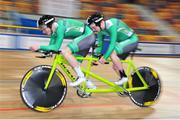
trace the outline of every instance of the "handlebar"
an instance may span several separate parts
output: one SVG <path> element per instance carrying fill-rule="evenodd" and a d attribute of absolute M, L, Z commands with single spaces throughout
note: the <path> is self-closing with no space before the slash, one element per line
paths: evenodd
<path fill-rule="evenodd" d="M 59 54 L 62 52 L 60 51 L 48 51 L 36 50 L 38 51 L 34 51 L 40 53 L 43 55 L 37 56 L 35 57 L 37 58 L 42 58 L 53 57 L 53 54 Z M 93 61 L 95 61 L 91 64 L 97 66 L 98 64 L 99 63 L 95 63 L 103 56 L 101 55 L 93 55 Z M 109 62 L 105 62 L 105 64 L 109 64 Z M 86 59 L 86 58 L 85 57 L 85 59 Z"/>
<path fill-rule="evenodd" d="M 51 51 L 53 50 L 49 51 L 45 51 L 37 50 L 38 51 L 34 51 L 36 52 L 44 54 L 40 56 L 36 56 L 36 58 L 40 58 L 53 57 L 53 54 L 58 54 L 62 52 L 60 51 Z"/>

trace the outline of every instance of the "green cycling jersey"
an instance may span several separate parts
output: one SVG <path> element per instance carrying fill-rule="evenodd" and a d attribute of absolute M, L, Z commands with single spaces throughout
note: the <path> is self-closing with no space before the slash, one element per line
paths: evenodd
<path fill-rule="evenodd" d="M 97 37 L 98 45 L 99 48 L 96 50 L 100 51 L 102 48 L 103 44 L 104 36 L 110 36 L 110 43 L 108 48 L 105 54 L 104 53 L 104 58 L 107 59 L 108 59 L 108 58 L 111 54 L 115 48 L 117 41 L 118 43 L 126 40 L 130 38 L 134 33 L 134 31 L 127 25 L 122 21 L 118 19 L 114 18 L 112 18 L 110 19 L 105 21 L 105 29 L 97 33 Z"/>
<path fill-rule="evenodd" d="M 82 36 L 84 34 L 85 30 L 86 32 L 85 36 L 87 36 L 93 33 L 91 29 L 82 22 L 77 20 L 69 19 L 62 19 L 57 22 L 58 25 L 55 31 L 55 32 L 52 33 L 50 37 L 50 41 L 48 46 L 40 46 L 40 49 L 46 51 L 55 50 L 53 51 L 58 51 L 60 48 L 62 44 L 64 38 L 69 39 L 73 39 L 78 37 L 80 38 L 79 39 L 81 40 L 76 40 L 79 42 L 84 39 L 84 37 L 80 37 L 78 36 Z"/>

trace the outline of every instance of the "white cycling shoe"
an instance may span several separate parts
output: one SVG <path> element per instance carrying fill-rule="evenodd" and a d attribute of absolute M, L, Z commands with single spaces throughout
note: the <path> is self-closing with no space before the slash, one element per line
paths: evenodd
<path fill-rule="evenodd" d="M 77 86 L 83 82 L 87 80 L 86 79 L 85 77 L 78 77 L 76 81 L 74 82 L 72 82 L 68 85 L 75 87 L 73 86 Z"/>
<path fill-rule="evenodd" d="M 87 88 L 92 89 L 96 89 L 96 87 L 92 82 L 91 80 L 87 80 L 86 83 Z"/>
<path fill-rule="evenodd" d="M 129 80 L 128 79 L 127 77 L 124 77 L 118 81 L 117 81 L 114 83 L 118 85 L 122 85 Z"/>
<path fill-rule="evenodd" d="M 92 82 L 91 80 L 86 80 L 88 81 L 85 80 L 87 79 L 83 77 L 79 77 L 76 81 L 69 84 L 70 86 L 74 87 L 80 85 L 82 82 L 86 81 L 86 83 L 87 87 L 87 88 L 92 89 L 96 89 L 96 87 Z"/>

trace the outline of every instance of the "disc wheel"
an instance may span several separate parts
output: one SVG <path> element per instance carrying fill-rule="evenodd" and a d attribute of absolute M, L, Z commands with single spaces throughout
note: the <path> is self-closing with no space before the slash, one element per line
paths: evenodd
<path fill-rule="evenodd" d="M 141 107 L 147 107 L 153 105 L 155 102 L 159 97 L 161 90 L 161 85 L 159 77 L 156 71 L 153 69 L 149 67 L 141 67 L 137 69 L 141 75 L 144 79 L 148 86 L 149 86 L 148 89 L 145 90 L 131 91 L 129 95 L 130 95 L 131 100 L 137 105 Z M 143 87 L 143 84 L 137 74 L 136 72 L 137 71 L 133 72 L 131 76 L 132 77 L 131 86 L 130 83 L 128 87 L 133 87 L 131 88 L 138 87 Z"/>
<path fill-rule="evenodd" d="M 47 112 L 55 108 L 60 105 L 63 101 L 66 95 L 67 91 L 67 84 L 65 79 L 63 75 L 56 69 L 54 73 L 51 81 L 49 85 L 48 89 L 45 90 L 44 88 L 51 70 L 51 66 L 43 65 L 39 65 L 41 66 L 37 66 L 28 71 L 23 78 L 21 83 L 20 86 L 20 94 L 23 101 L 28 107 L 36 111 L 43 112 Z"/>

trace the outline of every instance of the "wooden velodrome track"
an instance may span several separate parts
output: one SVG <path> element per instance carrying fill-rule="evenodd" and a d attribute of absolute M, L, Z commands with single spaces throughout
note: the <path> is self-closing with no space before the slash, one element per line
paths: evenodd
<path fill-rule="evenodd" d="M 27 51 L 0 51 L 0 119 L 12 119 L 10 118 L 19 119 L 68 119 L 125 119 L 180 119 L 180 58 L 161 58 L 139 57 L 135 57 L 134 60 L 137 66 L 150 66 L 159 72 L 162 82 L 162 92 L 159 101 L 154 106 L 147 108 L 141 108 L 132 103 L 128 97 L 121 97 L 114 93 L 102 94 L 100 93 L 94 94 L 89 98 L 81 98 L 76 95 L 75 89 L 68 86 L 68 93 L 62 105 L 50 112 L 46 113 L 41 113 L 33 111 L 27 108 L 21 100 L 19 92 L 19 88 L 20 82 L 24 74 L 32 67 L 36 65 L 43 64 L 50 64 L 52 59 L 53 58 L 42 59 L 34 58 L 38 54 Z M 114 80 L 118 78 L 113 71 L 110 65 L 100 65 L 97 67 L 93 68 L 94 71 L 103 75 L 110 79 Z M 101 84 L 98 82 L 93 80 L 96 85 Z"/>

